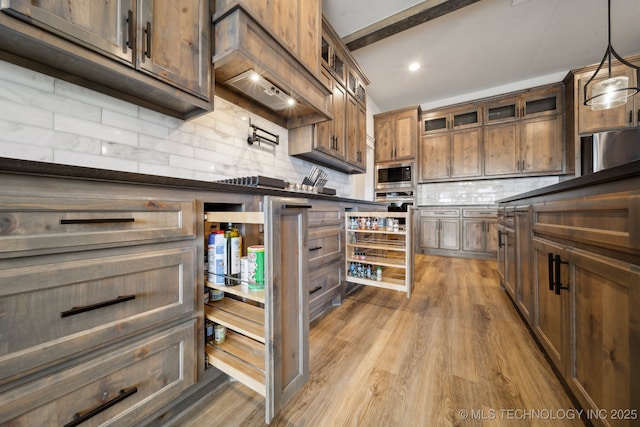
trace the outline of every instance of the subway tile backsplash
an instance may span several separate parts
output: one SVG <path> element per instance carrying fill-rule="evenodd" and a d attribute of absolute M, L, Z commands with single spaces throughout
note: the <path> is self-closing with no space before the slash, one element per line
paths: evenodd
<path fill-rule="evenodd" d="M 187 122 L 0 60 L 0 157 L 48 162 L 207 181 L 243 176 L 260 175 L 275 177 L 291 182 L 302 182 L 303 177 L 308 174 L 314 164 L 288 155 L 288 130 L 217 97 L 214 101 L 215 111 Z M 250 146 L 247 142 L 249 131 L 249 121 L 280 136 L 279 145 L 257 144 Z M 329 177 L 327 186 L 336 189 L 338 196 L 351 197 L 349 175 L 323 167 Z"/>
<path fill-rule="evenodd" d="M 494 204 L 497 200 L 526 192 L 560 182 L 558 176 L 544 176 L 542 177 L 510 178 L 501 179 L 466 181 L 419 184 L 417 194 L 417 204 L 421 206 L 444 205 L 479 205 Z"/>

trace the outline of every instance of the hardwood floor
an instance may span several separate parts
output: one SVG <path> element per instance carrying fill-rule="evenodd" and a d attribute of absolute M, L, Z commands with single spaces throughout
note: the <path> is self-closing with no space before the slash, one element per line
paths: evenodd
<path fill-rule="evenodd" d="M 584 426 L 573 412 L 575 408 L 505 293 L 500 288 L 494 261 L 487 261 L 417 255 L 415 273 L 416 284 L 410 300 L 405 294 L 385 289 L 365 287 L 350 295 L 344 303 L 311 325 L 310 340 L 310 378 L 307 384 L 270 425 L 279 426 Z M 232 382 L 178 422 L 182 426 L 264 426 L 264 398 L 236 382 Z"/>

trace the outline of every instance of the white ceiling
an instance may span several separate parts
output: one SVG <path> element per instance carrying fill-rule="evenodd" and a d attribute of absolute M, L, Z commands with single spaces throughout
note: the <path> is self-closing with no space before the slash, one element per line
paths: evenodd
<path fill-rule="evenodd" d="M 421 103 L 424 110 L 543 84 L 561 81 L 569 70 L 600 62 L 607 46 L 607 0 L 516 0 L 517 6 L 512 6 L 512 0 L 482 0 L 473 4 L 352 52 L 352 54 L 371 82 L 368 88 L 368 95 L 382 112 Z M 344 37 L 400 11 L 420 3 L 434 3 L 408 0 L 323 0 L 323 12 L 340 37 Z M 612 46 L 622 56 L 640 53 L 640 0 L 612 0 Z M 421 63 L 420 71 L 412 73 L 408 71 L 408 64 L 415 61 Z"/>

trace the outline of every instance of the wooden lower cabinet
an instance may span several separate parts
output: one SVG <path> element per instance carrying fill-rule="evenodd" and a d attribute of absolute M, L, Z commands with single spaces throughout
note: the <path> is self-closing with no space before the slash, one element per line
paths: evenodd
<path fill-rule="evenodd" d="M 561 278 L 556 278 L 554 255 L 564 256 L 564 247 L 553 242 L 535 237 L 532 240 L 532 256 L 533 282 L 537 297 L 533 328 L 549 357 L 560 372 L 566 373 L 569 365 L 569 325 L 567 317 L 569 313 L 569 295 L 566 291 L 556 295 L 553 284 L 559 281 L 567 286 L 566 268 L 562 268 Z"/>
<path fill-rule="evenodd" d="M 530 221 L 530 207 L 526 206 L 515 210 L 515 252 L 516 260 L 515 264 L 516 268 L 514 272 L 516 285 L 515 294 L 515 301 L 521 313 L 530 326 L 533 320 L 533 314 L 535 302 L 535 293 L 532 284 L 530 264 L 531 250 Z"/>
<path fill-rule="evenodd" d="M 309 303 L 309 317 L 311 321 L 316 319 L 334 304 L 340 304 L 345 295 L 344 280 L 344 208 L 340 203 L 319 201 L 313 201 L 312 206 L 308 213 L 309 217 L 309 279 L 308 283 Z"/>
<path fill-rule="evenodd" d="M 0 409 L 0 424 L 32 426 L 54 425 L 63 426 L 80 424 L 89 426 L 106 425 L 120 426 L 135 425 L 146 416 L 170 402 L 196 382 L 194 347 L 197 333 L 195 319 L 180 325 L 161 331 L 130 345 L 96 356 L 93 360 L 13 389 L 3 394 Z"/>
<path fill-rule="evenodd" d="M 569 194 L 542 195 L 526 206 L 515 207 L 515 227 L 517 254 L 517 287 L 514 302 L 540 343 L 548 357 L 585 411 L 590 414 L 587 418 L 596 426 L 638 426 L 640 403 L 640 314 L 640 232 L 638 226 L 640 193 L 636 190 L 614 193 L 593 186 L 588 193 L 581 189 Z M 499 250 L 498 266 L 502 282 L 509 267 L 509 252 L 502 256 Z M 615 183 L 607 189 L 623 186 Z"/>
<path fill-rule="evenodd" d="M 578 249 L 566 248 L 566 260 L 570 279 L 569 284 L 572 307 L 570 313 L 572 356 L 568 377 L 570 386 L 575 392 L 583 406 L 607 410 L 609 416 L 602 425 L 621 426 L 637 425 L 638 420 L 617 420 L 611 416 L 611 410 L 627 410 L 640 408 L 638 359 L 640 355 L 640 334 L 636 328 L 640 319 L 638 312 L 640 277 L 640 266 L 626 263 Z"/>
<path fill-rule="evenodd" d="M 416 216 L 419 233 L 419 240 L 417 246 L 422 253 L 435 255 L 493 259 L 498 249 L 498 234 L 497 211 L 495 207 L 466 206 L 456 206 L 454 207 L 422 207 Z"/>

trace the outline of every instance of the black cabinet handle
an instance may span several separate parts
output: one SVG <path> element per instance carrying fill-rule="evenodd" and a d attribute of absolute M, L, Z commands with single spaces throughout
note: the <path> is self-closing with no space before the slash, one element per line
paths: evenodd
<path fill-rule="evenodd" d="M 631 126 L 633 122 L 633 111 L 630 111 L 629 114 L 629 126 Z"/>
<path fill-rule="evenodd" d="M 93 409 L 86 411 L 83 413 L 77 413 L 73 415 L 73 420 L 63 426 L 66 427 L 73 427 L 77 426 L 111 407 L 138 392 L 137 387 L 132 387 L 128 389 L 121 389 L 118 395 L 113 399 Z"/>
<path fill-rule="evenodd" d="M 119 296 L 114 299 L 90 305 L 77 307 L 73 307 L 69 310 L 61 312 L 61 318 L 67 317 L 94 310 L 128 301 L 135 299 L 137 297 L 134 295 L 127 295 L 125 296 Z"/>
<path fill-rule="evenodd" d="M 549 290 L 552 291 L 554 290 L 554 257 L 553 253 L 548 253 L 548 270 Z"/>
<path fill-rule="evenodd" d="M 313 207 L 310 205 L 303 205 L 289 204 L 285 204 L 281 206 L 284 209 L 310 209 Z"/>
<path fill-rule="evenodd" d="M 561 264 L 568 264 L 568 262 L 566 262 L 562 261 L 560 255 L 556 255 L 555 258 L 555 273 L 556 277 L 555 286 L 555 293 L 556 295 L 560 295 L 562 289 L 567 289 L 568 291 L 569 287 L 562 286 L 561 279 Z"/>
<path fill-rule="evenodd" d="M 152 41 L 151 40 L 151 23 L 147 21 L 146 26 L 145 31 L 144 31 L 146 35 L 146 48 L 144 53 L 147 58 L 151 58 Z"/>
<path fill-rule="evenodd" d="M 130 9 L 128 12 L 128 16 L 126 21 L 128 26 L 128 40 L 126 41 L 126 45 L 129 49 L 133 49 L 134 31 L 133 13 Z"/>
<path fill-rule="evenodd" d="M 78 224 L 95 224 L 118 223 L 124 223 L 135 222 L 135 218 L 92 218 L 88 219 L 61 219 L 60 222 L 61 225 Z"/>
<path fill-rule="evenodd" d="M 317 287 L 310 291 L 309 293 L 310 295 L 322 289 L 322 287 L 321 286 L 317 286 Z"/>
<path fill-rule="evenodd" d="M 504 233 L 500 230 L 498 230 L 498 247 L 500 248 L 504 247 L 504 243 L 502 238 Z"/>
<path fill-rule="evenodd" d="M 309 251 L 314 251 L 322 249 L 322 246 L 318 246 L 318 247 L 309 248 Z"/>

